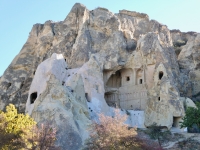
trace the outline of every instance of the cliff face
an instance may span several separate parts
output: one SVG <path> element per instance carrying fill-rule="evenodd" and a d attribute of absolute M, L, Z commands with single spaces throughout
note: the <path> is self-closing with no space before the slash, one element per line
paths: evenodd
<path fill-rule="evenodd" d="M 102 112 L 109 115 L 112 111 L 112 108 L 117 106 L 130 112 L 129 124 L 133 126 L 137 125 L 141 127 L 148 126 L 155 122 L 160 125 L 165 127 L 178 126 L 178 121 L 184 114 L 183 104 L 187 96 L 196 102 L 200 94 L 200 72 L 199 67 L 200 59 L 200 34 L 193 32 L 183 33 L 177 30 L 170 31 L 167 27 L 154 20 L 149 20 L 148 15 L 131 11 L 121 10 L 117 15 L 104 8 L 98 8 L 91 11 L 81 4 L 75 4 L 65 20 L 60 22 L 56 22 L 48 21 L 43 24 L 35 24 L 32 29 L 28 39 L 20 52 L 15 58 L 6 70 L 0 80 L 0 109 L 4 109 L 7 104 L 14 103 L 20 112 L 25 112 L 25 104 L 27 100 L 26 110 L 39 121 L 43 120 L 37 116 L 43 114 L 42 119 L 47 118 L 48 111 L 44 115 L 40 109 L 37 109 L 40 105 L 45 106 L 48 101 L 48 97 L 52 97 L 56 92 L 54 89 L 56 85 L 62 92 L 61 98 L 53 97 L 53 100 L 59 99 L 65 104 L 65 96 L 70 94 L 66 87 L 70 87 L 74 91 L 75 95 L 81 91 L 84 92 L 78 97 L 74 96 L 72 105 L 77 106 L 79 97 L 86 99 L 88 108 L 84 105 L 80 104 L 80 110 L 84 110 L 81 115 L 83 120 L 88 123 L 86 107 L 89 112 L 90 119 L 97 119 L 97 114 Z M 37 66 L 43 62 L 45 64 L 53 58 L 52 53 L 62 54 L 67 67 L 58 70 L 48 71 L 48 65 L 42 69 Z M 84 88 L 78 92 L 75 85 L 80 83 L 76 76 L 80 77 L 83 83 Z M 85 123 L 81 128 L 75 127 L 77 132 L 81 133 L 85 128 Z M 70 109 L 71 115 L 71 119 L 76 120 L 73 116 L 77 116 L 77 113 Z M 45 81 L 35 82 L 41 75 Z M 66 107 L 61 109 L 67 109 L 63 114 L 70 113 Z M 44 111 L 50 109 L 47 107 L 42 107 Z M 63 76 L 56 75 L 59 71 Z M 41 84 L 43 91 L 37 85 Z M 71 120 L 70 124 L 76 126 Z M 86 138 L 80 136 L 80 140 Z M 51 86 L 47 83 L 52 81 Z M 60 123 L 55 123 L 60 127 Z M 52 73 L 53 77 L 48 76 Z M 39 103 L 43 101 L 44 105 Z M 61 85 L 66 86 L 64 89 Z M 37 96 L 33 94 L 37 92 Z M 47 90 L 48 86 L 50 90 Z M 36 87 L 35 89 L 30 87 Z"/>

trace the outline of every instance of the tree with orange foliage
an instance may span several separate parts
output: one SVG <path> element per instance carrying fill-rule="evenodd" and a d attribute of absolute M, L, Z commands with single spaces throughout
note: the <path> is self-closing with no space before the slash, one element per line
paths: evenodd
<path fill-rule="evenodd" d="M 127 115 L 122 115 L 121 116 L 119 108 L 115 110 L 115 115 L 114 117 L 106 116 L 102 114 L 99 115 L 99 124 L 95 123 L 95 122 L 91 124 L 90 131 L 90 137 L 86 142 L 86 146 L 83 148 L 86 150 L 114 150 L 151 150 L 160 149 L 156 147 L 152 147 L 146 144 L 146 141 L 145 141 L 141 139 L 137 135 L 137 129 L 135 128 L 129 128 L 127 124 L 123 123 L 127 120 Z"/>

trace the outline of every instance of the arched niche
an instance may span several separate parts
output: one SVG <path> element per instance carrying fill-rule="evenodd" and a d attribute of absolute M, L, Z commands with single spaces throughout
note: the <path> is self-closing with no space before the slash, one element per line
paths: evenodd
<path fill-rule="evenodd" d="M 137 85 L 143 84 L 144 80 L 143 82 L 144 79 L 143 78 L 143 71 L 140 69 L 139 68 L 136 72 L 136 81 Z"/>
<path fill-rule="evenodd" d="M 121 74 L 120 70 L 119 70 L 114 73 L 116 74 L 112 74 L 108 80 L 106 84 L 107 87 L 116 88 L 122 87 L 121 86 Z"/>
<path fill-rule="evenodd" d="M 164 74 L 163 71 L 159 71 L 158 77 L 160 81 L 161 80 Z"/>

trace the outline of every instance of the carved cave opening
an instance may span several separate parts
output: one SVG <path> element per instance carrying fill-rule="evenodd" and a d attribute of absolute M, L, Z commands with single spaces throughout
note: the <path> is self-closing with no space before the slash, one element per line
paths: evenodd
<path fill-rule="evenodd" d="M 35 92 L 31 94 L 30 97 L 30 102 L 32 105 L 37 98 L 37 92 Z"/>
<path fill-rule="evenodd" d="M 85 93 L 85 97 L 88 102 L 90 102 L 89 98 L 88 93 Z"/>
<path fill-rule="evenodd" d="M 113 73 L 110 78 L 108 80 L 106 84 L 107 87 L 115 88 L 119 88 L 121 85 L 121 73 L 118 69 L 117 73 L 116 71 L 114 75 Z"/>
<path fill-rule="evenodd" d="M 140 69 L 139 68 L 136 72 L 136 80 L 138 85 L 141 84 L 143 84 L 143 71 Z"/>
<path fill-rule="evenodd" d="M 126 78 L 126 81 L 130 81 L 130 77 L 128 75 Z"/>
<path fill-rule="evenodd" d="M 160 97 L 158 97 L 158 101 L 160 101 Z"/>
<path fill-rule="evenodd" d="M 161 80 L 164 74 L 161 70 L 159 73 L 159 80 Z"/>
<path fill-rule="evenodd" d="M 119 104 L 116 100 L 118 99 L 118 94 L 116 93 L 106 92 L 108 93 L 105 93 L 104 97 L 108 105 L 108 106 L 112 107 L 116 107 L 115 108 L 119 106 Z"/>
<path fill-rule="evenodd" d="M 142 79 L 138 80 L 141 82 L 138 83 L 142 84 L 143 83 Z"/>
<path fill-rule="evenodd" d="M 173 122 L 172 127 L 179 127 L 179 122 L 181 121 L 181 117 L 173 117 Z"/>

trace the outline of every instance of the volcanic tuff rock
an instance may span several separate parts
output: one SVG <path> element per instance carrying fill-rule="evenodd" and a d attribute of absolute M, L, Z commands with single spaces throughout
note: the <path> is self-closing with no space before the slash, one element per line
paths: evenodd
<path fill-rule="evenodd" d="M 159 125 L 169 128 L 173 126 L 178 127 L 178 122 L 184 114 L 184 103 L 187 102 L 193 105 L 189 98 L 194 101 L 198 101 L 200 94 L 200 72 L 199 67 L 200 59 L 199 55 L 200 45 L 200 34 L 193 32 L 184 33 L 177 30 L 170 30 L 165 26 L 154 20 L 150 20 L 148 15 L 139 13 L 133 11 L 121 10 L 118 14 L 114 14 L 107 9 L 100 7 L 90 11 L 84 5 L 76 3 L 73 7 L 67 17 L 62 21 L 58 22 L 48 21 L 43 24 L 35 24 L 32 29 L 28 39 L 20 52 L 15 58 L 0 79 L 0 109 L 4 109 L 8 103 L 14 103 L 20 112 L 25 112 L 25 104 L 27 100 L 26 111 L 40 122 L 46 119 L 51 120 L 59 129 L 63 127 L 63 124 L 68 124 L 69 128 L 73 128 L 73 137 L 79 139 L 77 148 L 81 146 L 84 140 L 89 134 L 84 131 L 92 119 L 98 121 L 98 113 L 103 113 L 107 115 L 113 115 L 113 107 L 118 107 L 122 109 L 122 113 L 130 114 L 127 123 L 131 126 L 137 126 L 142 127 L 149 126 L 155 122 Z M 63 141 L 57 141 L 61 146 Z M 58 136 L 63 136 L 59 131 Z M 52 113 L 51 117 L 47 115 Z"/>
<path fill-rule="evenodd" d="M 85 139 L 88 138 L 89 134 L 87 129 L 91 122 L 89 119 L 89 112 L 87 106 L 84 89 L 83 81 L 80 75 L 74 75 L 69 81 L 65 81 L 69 84 L 73 81 L 73 86 L 62 86 L 66 83 L 64 81 L 65 77 L 70 78 L 68 77 L 69 71 L 66 70 L 67 66 L 65 61 L 62 55 L 53 54 L 52 57 L 46 60 L 39 65 L 37 69 L 29 91 L 29 97 L 26 104 L 26 112 L 32 116 L 38 123 L 49 122 L 57 129 L 57 144 L 63 149 L 69 149 L 76 150 L 80 148 L 83 144 Z"/>

